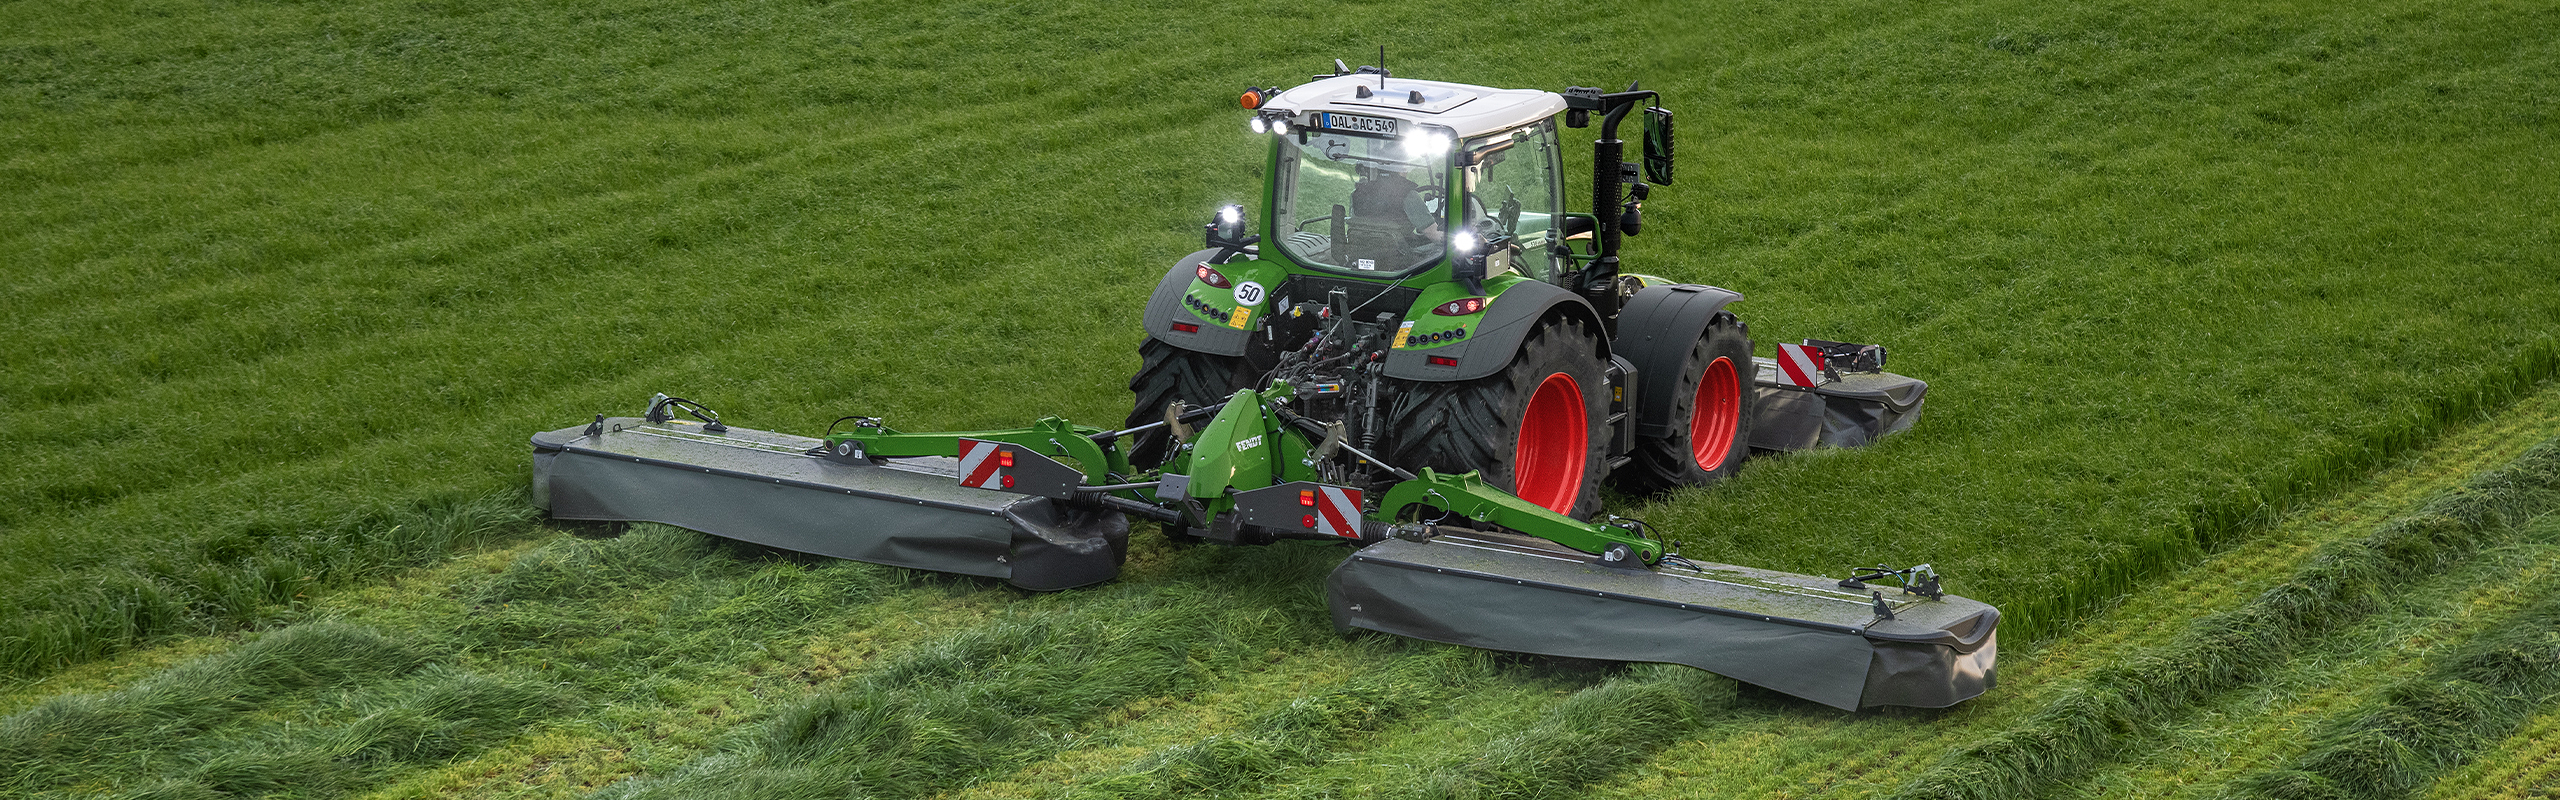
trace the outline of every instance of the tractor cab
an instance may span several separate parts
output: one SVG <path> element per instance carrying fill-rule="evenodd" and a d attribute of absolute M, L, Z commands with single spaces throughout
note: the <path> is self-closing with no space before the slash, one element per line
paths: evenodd
<path fill-rule="evenodd" d="M 1563 237 L 1561 163 L 1554 118 L 1568 109 L 1565 98 L 1555 93 L 1394 78 L 1380 74 L 1350 74 L 1319 80 L 1268 97 L 1249 92 L 1245 102 L 1257 111 L 1251 127 L 1274 136 L 1265 249 L 1309 270 L 1396 281 L 1483 252 L 1494 254 L 1487 278 L 1511 271 L 1552 282 L 1564 266 L 1550 245 Z"/>

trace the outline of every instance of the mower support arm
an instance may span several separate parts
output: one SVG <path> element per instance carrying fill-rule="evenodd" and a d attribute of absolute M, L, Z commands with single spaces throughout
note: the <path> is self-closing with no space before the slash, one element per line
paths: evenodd
<path fill-rule="evenodd" d="M 1372 516 L 1391 523 L 1406 507 L 1423 506 L 1540 538 L 1596 555 L 1615 543 L 1630 548 L 1642 564 L 1653 564 L 1664 554 L 1663 544 L 1613 524 L 1580 522 L 1484 483 L 1474 471 L 1450 476 L 1425 467 L 1415 478 L 1398 483 L 1389 489 Z"/>
<path fill-rule="evenodd" d="M 829 434 L 824 440 L 829 450 L 851 441 L 868 457 L 958 456 L 960 439 L 974 439 L 1018 445 L 1045 456 L 1068 459 L 1083 476 L 1087 485 L 1119 484 L 1137 472 L 1120 450 L 1095 439 L 1107 430 L 1091 426 L 1075 425 L 1056 417 L 1045 417 L 1025 428 L 961 432 L 904 433 L 875 423 Z"/>

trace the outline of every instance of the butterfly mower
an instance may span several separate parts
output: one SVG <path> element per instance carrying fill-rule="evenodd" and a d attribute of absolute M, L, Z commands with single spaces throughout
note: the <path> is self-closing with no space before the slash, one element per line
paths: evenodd
<path fill-rule="evenodd" d="M 1863 444 L 1915 423 L 1927 385 L 1883 370 L 1883 347 L 1806 339 L 1757 359 L 1733 291 L 1621 271 L 1621 238 L 1641 232 L 1641 200 L 1673 177 L 1673 119 L 1650 90 L 1509 90 L 1391 77 L 1382 67 L 1336 68 L 1288 91 L 1249 89 L 1240 99 L 1270 158 L 1259 214 L 1228 205 L 1206 226 L 1206 248 L 1179 259 L 1147 303 L 1132 415 L 1112 428 L 1048 418 L 1014 430 L 905 433 L 874 417 L 844 417 L 817 438 L 729 427 L 698 402 L 658 395 L 639 416 L 595 420 L 533 436 L 535 498 L 556 519 L 655 521 L 768 546 L 854 560 L 995 578 L 1035 591 L 1071 589 L 1117 576 L 1134 516 L 1178 540 L 1250 545 L 1309 539 L 1358 547 L 1327 579 L 1335 625 L 1496 650 L 1578 658 L 1681 663 L 1838 708 L 1953 706 L 1994 684 L 1996 609 L 1945 592 L 1928 564 L 1819 578 L 1688 559 L 1642 522 L 1600 513 L 1603 481 L 1644 493 L 1716 483 L 1753 453 Z M 1568 210 L 1559 133 L 1598 125 L 1589 211 Z M 1628 115 L 1641 120 L 1642 164 L 1626 162 L 1617 129 Z"/>

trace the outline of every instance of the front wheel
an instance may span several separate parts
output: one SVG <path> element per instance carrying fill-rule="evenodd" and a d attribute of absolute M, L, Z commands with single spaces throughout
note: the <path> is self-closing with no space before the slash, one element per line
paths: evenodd
<path fill-rule="evenodd" d="M 1598 335 L 1574 319 L 1551 320 L 1531 335 L 1505 369 L 1477 380 L 1440 383 L 1393 382 L 1384 429 L 1392 438 L 1383 455 L 1391 464 L 1408 469 L 1427 467 L 1446 473 L 1480 471 L 1485 482 L 1550 510 L 1586 520 L 1600 509 L 1599 485 L 1606 472 L 1607 388 Z"/>
<path fill-rule="evenodd" d="M 1730 313 L 1719 313 L 1694 345 L 1677 376 L 1670 413 L 1672 432 L 1668 437 L 1641 439 L 1625 477 L 1630 489 L 1655 493 L 1686 486 L 1701 486 L 1723 479 L 1737 470 L 1748 454 L 1756 398 L 1750 342 L 1745 326 Z"/>

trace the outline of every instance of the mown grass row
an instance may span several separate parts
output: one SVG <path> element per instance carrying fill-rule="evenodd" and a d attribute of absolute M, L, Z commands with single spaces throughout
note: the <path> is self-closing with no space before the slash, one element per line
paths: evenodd
<path fill-rule="evenodd" d="M 2518 800 L 2529 797 L 2546 797 L 2560 793 L 2560 709 L 2546 711 L 2490 752 L 2439 778 L 2426 795 L 2431 798 L 2469 798 L 2473 800 Z"/>
<path fill-rule="evenodd" d="M 1237 731 L 1213 735 L 1162 749 L 1109 773 L 1076 779 L 1073 783 L 1051 789 L 1042 797 L 1100 800 L 1115 798 L 1198 797 L 1234 794 L 1288 771 L 1311 767 L 1437 703 L 1468 692 L 1496 676 L 1491 655 L 1481 651 L 1422 644 L 1423 652 L 1397 659 L 1379 671 L 1350 676 L 1341 687 L 1298 697 L 1245 721 Z"/>
<path fill-rule="evenodd" d="M 260 637 L 236 650 L 163 672 L 141 684 L 107 693 L 60 697 L 0 720 L 0 787 L 13 796 L 221 797 L 225 796 L 334 797 L 375 785 L 391 774 L 487 746 L 511 736 L 531 720 L 566 710 L 563 697 L 546 684 L 521 675 L 491 677 L 452 669 L 449 655 L 360 626 L 323 622 L 292 626 Z"/>
<path fill-rule="evenodd" d="M 2304 753 L 2323 726 L 2378 698 L 2393 684 L 2416 678 L 2425 667 L 2539 599 L 2537 590 L 2560 576 L 2560 541 L 2549 527 L 2536 524 L 2513 543 L 2486 547 L 2472 557 L 2393 586 L 2378 610 L 2302 645 L 2281 663 L 2271 665 L 2249 683 L 2215 695 L 2122 739 L 2108 761 L 2040 791 L 2040 797 L 2165 800 L 2222 796 L 2253 774 L 2277 766 Z"/>
<path fill-rule="evenodd" d="M 2446 652 L 2431 655 L 2423 672 L 2385 688 L 2378 697 L 2313 733 L 2311 749 L 2275 767 L 2235 782 L 2230 795 L 2286 799 L 2404 797 L 2430 785 L 2441 773 L 2467 763 L 2560 699 L 2560 579 L 2537 582 L 2541 598 Z"/>
<path fill-rule="evenodd" d="M 1293 647 L 1328 634 L 1329 627 L 1303 612 L 1320 606 L 1320 577 L 1340 555 L 1328 549 L 1282 547 L 1235 555 L 1199 550 L 1218 561 L 1250 561 L 1256 570 L 1217 586 L 1119 584 L 1055 609 L 1001 615 L 993 622 L 899 653 L 846 682 L 794 703 L 724 744 L 719 752 L 671 774 L 628 780 L 605 792 L 609 797 L 687 797 L 715 794 L 735 797 L 922 796 L 967 786 L 1062 749 L 1077 728 L 1114 707 L 1149 697 L 1191 692 L 1230 678 L 1273 648 Z"/>
<path fill-rule="evenodd" d="M 2211 615 L 2186 627 L 2173 642 L 2120 664 L 2100 667 L 2026 720 L 1952 752 L 1895 791 L 1903 798 L 2013 797 L 2073 776 L 2108 757 L 2122 737 L 2144 729 L 2162 717 L 2254 679 L 2303 644 L 2373 612 L 2389 587 L 2513 535 L 2520 523 L 2560 505 L 2560 442 L 2545 442 L 2504 467 L 2481 476 L 2409 516 L 2393 520 L 2359 540 L 2326 547 L 2287 582 L 2235 610 Z"/>
<path fill-rule="evenodd" d="M 85 572 L 75 580 L 45 581 L 42 600 L 31 597 L 0 620 L 0 677 L 32 676 L 177 632 L 212 632 L 256 625 L 316 592 L 371 581 L 442 558 L 453 551 L 492 545 L 529 532 L 534 512 L 514 491 L 362 514 L 327 526 L 217 544 L 207 558 L 188 558 L 183 554 L 143 559 L 122 569 Z"/>
<path fill-rule="evenodd" d="M 94 792 L 105 788 L 138 796 L 335 796 L 382 787 L 459 756 L 476 754 L 562 720 L 592 715 L 606 728 L 649 719 L 646 708 L 673 705 L 686 717 L 702 699 L 712 674 L 782 671 L 775 652 L 814 630 L 840 629 L 865 606 L 899 591 L 900 571 L 849 562 L 802 563 L 745 550 L 690 531 L 644 524 L 623 537 L 596 541 L 560 536 L 480 575 L 468 571 L 404 608 L 327 608 L 321 621 L 291 624 L 222 653 L 160 672 L 134 687 L 54 698 L 0 721 L 0 771 L 33 792 Z"/>

